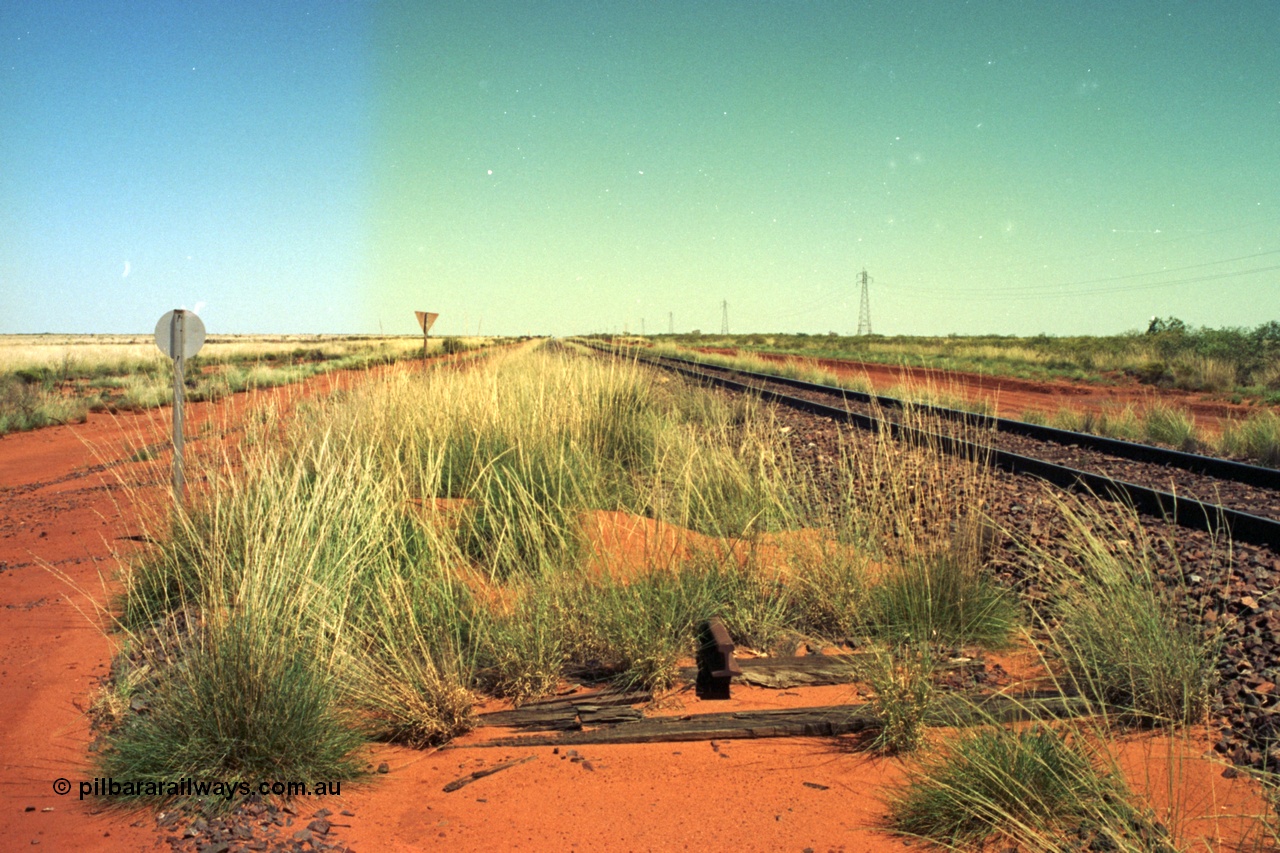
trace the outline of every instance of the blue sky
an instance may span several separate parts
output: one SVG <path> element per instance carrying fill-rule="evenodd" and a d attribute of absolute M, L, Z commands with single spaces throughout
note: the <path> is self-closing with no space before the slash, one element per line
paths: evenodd
<path fill-rule="evenodd" d="M 8 118 L 0 137 L 3 155 L 0 331 L 145 332 L 166 309 L 180 305 L 201 311 L 213 331 L 334 331 L 360 325 L 360 278 L 366 265 L 371 125 L 367 30 L 363 16 L 345 4 L 332 4 L 306 12 L 267 12 L 294 4 L 186 4 L 22 2 L 5 4 L 0 18 L 3 58 L 0 107 Z"/>
<path fill-rule="evenodd" d="M 11 2 L 0 15 L 0 332 L 144 332 L 171 306 L 198 309 L 211 332 L 414 332 L 413 309 L 440 311 L 439 334 L 615 331 L 718 330 L 723 299 L 734 331 L 853 331 L 857 324 L 856 272 L 872 274 L 872 327 L 885 334 L 1115 332 L 1142 326 L 1151 314 L 1176 315 L 1195 325 L 1253 325 L 1280 314 L 1280 4 L 1248 1 L 1197 3 L 446 3 L 183 4 Z"/>

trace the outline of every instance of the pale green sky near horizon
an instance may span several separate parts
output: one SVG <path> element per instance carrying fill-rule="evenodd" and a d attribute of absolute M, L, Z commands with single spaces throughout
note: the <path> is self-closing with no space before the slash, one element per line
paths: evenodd
<path fill-rule="evenodd" d="M 211 332 L 413 331 L 413 309 L 440 311 L 436 333 L 568 333 L 600 331 L 718 330 L 725 299 L 732 331 L 855 331 L 858 270 L 869 270 L 873 329 L 888 334 L 1003 333 L 1109 333 L 1142 326 L 1153 313 L 1201 325 L 1252 325 L 1280 317 L 1280 50 L 1280 3 L 1242 2 L 1018 3 L 319 3 L 268 11 L 249 3 L 142 15 L 132 5 L 19 3 L 0 14 L 0 108 L 15 118 L 0 134 L 0 331 L 143 331 L 174 304 L 199 309 Z"/>

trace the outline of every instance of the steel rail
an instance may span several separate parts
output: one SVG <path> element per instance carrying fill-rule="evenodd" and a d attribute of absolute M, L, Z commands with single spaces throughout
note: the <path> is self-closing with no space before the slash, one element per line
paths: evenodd
<path fill-rule="evenodd" d="M 1075 446 L 1134 461 L 1176 467 L 1209 477 L 1280 491 L 1280 470 L 1241 462 L 1144 444 L 976 413 L 923 404 L 914 404 L 917 410 L 927 415 L 1068 446 Z M 903 408 L 904 402 L 899 399 L 791 378 L 727 367 L 703 364 L 693 360 L 663 356 L 641 356 L 640 360 L 652 362 L 664 360 L 706 369 L 726 371 L 761 381 L 769 381 L 812 392 L 821 393 L 888 408 Z"/>
<path fill-rule="evenodd" d="M 985 462 L 1012 473 L 1034 476 L 1067 490 L 1084 489 L 1098 496 L 1128 504 L 1140 512 L 1183 526 L 1216 534 L 1227 531 L 1232 538 L 1280 550 L 1280 521 L 1271 519 L 1124 481 L 910 426 L 890 419 L 883 419 L 764 388 L 697 369 L 704 366 L 680 359 L 646 357 L 624 354 L 697 380 L 732 390 L 755 394 L 762 399 L 844 422 L 866 430 L 888 429 L 894 437 L 930 444 L 954 455 Z M 763 380 L 774 381 L 808 390 L 822 390 L 865 402 L 892 401 L 881 405 L 901 405 L 901 401 L 810 383 L 726 368 L 718 368 Z M 1019 422 L 931 407 L 921 407 L 922 411 L 967 422 L 978 426 Z M 1091 439 L 1099 437 L 1059 430 L 1052 431 L 1072 438 Z M 1197 457 L 1231 466 L 1241 464 L 1207 457 Z M 596 347 L 608 353 L 623 354 L 612 348 Z M 1118 442 L 1140 448 L 1145 446 Z"/>

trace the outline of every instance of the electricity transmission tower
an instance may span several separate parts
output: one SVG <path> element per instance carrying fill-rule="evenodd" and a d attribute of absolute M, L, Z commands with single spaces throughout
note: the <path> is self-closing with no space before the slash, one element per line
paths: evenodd
<path fill-rule="evenodd" d="M 722 300 L 722 311 L 721 334 L 724 335 L 729 335 L 729 328 L 728 315 L 727 300 Z"/>
<path fill-rule="evenodd" d="M 672 335 L 674 334 L 673 312 L 669 312 L 668 315 L 669 324 L 668 322 L 669 329 L 668 333 Z"/>
<path fill-rule="evenodd" d="M 857 332 L 859 336 L 872 334 L 870 315 L 868 284 L 870 279 L 864 268 L 858 277 L 860 285 L 860 300 L 859 319 Z"/>

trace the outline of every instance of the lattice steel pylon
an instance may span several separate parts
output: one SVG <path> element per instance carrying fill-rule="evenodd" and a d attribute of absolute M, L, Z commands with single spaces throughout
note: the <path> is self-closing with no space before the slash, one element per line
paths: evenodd
<path fill-rule="evenodd" d="M 729 328 L 728 313 L 727 300 L 722 300 L 722 311 L 721 334 L 724 335 L 729 335 Z"/>
<path fill-rule="evenodd" d="M 864 268 L 858 277 L 860 285 L 860 300 L 859 319 L 857 332 L 859 336 L 872 334 L 869 304 L 869 295 L 868 284 L 870 279 Z"/>

